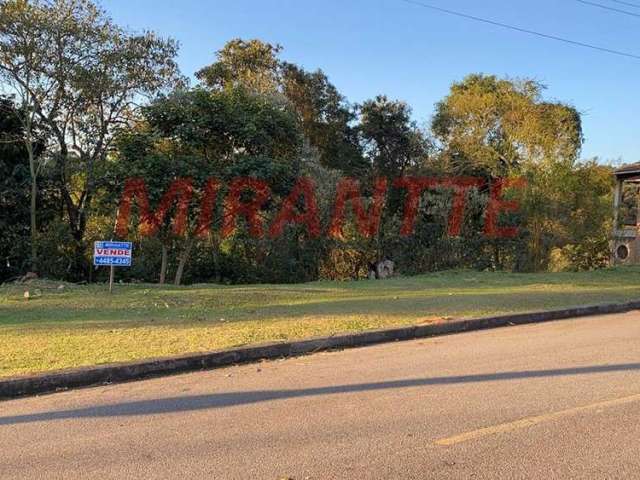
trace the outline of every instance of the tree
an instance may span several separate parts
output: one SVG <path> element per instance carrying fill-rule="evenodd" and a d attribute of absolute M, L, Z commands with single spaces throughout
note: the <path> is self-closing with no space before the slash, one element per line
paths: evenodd
<path fill-rule="evenodd" d="M 83 237 L 96 188 L 100 180 L 95 174 L 97 166 L 105 161 L 116 133 L 132 121 L 140 101 L 179 80 L 175 58 L 177 46 L 173 40 L 165 40 L 152 33 L 130 34 L 118 26 L 90 0 L 7 0 L 0 7 L 0 68 L 4 84 L 15 91 L 23 92 L 24 107 L 52 136 L 49 153 L 55 156 L 60 192 L 70 230 L 75 240 L 78 262 L 83 258 Z"/>
<path fill-rule="evenodd" d="M 564 230 L 567 226 L 566 193 L 571 186 L 580 188 L 573 181 L 576 163 L 583 142 L 580 114 L 572 107 L 561 103 L 547 102 L 542 97 L 543 86 L 532 80 L 511 80 L 477 74 L 467 76 L 462 82 L 453 84 L 449 95 L 437 105 L 431 128 L 441 147 L 440 160 L 451 173 L 481 176 L 490 179 L 497 177 L 521 176 L 527 179 L 527 187 L 521 197 L 523 214 L 528 238 L 528 258 L 523 268 L 538 270 L 546 267 L 551 249 L 563 244 Z M 496 259 L 500 256 L 496 245 Z"/>
<path fill-rule="evenodd" d="M 537 270 L 559 269 L 585 270 L 606 266 L 609 261 L 609 239 L 612 228 L 611 208 L 614 179 L 613 170 L 610 166 L 601 164 L 595 159 L 568 165 L 560 163 L 550 168 L 529 169 L 524 173 L 529 180 L 530 186 L 525 192 L 522 208 L 526 215 L 527 227 L 535 244 L 530 243 L 529 268 Z"/>
<path fill-rule="evenodd" d="M 411 109 L 405 102 L 389 100 L 385 95 L 380 95 L 374 99 L 366 101 L 360 107 L 360 122 L 359 129 L 365 152 L 376 175 L 394 177 L 403 175 L 409 168 L 418 166 L 428 158 L 429 148 L 429 142 L 411 119 Z"/>
<path fill-rule="evenodd" d="M 22 90 L 17 94 L 21 100 L 21 108 L 16 107 L 11 98 L 0 98 L 0 113 L 3 125 L 2 132 L 2 142 L 13 145 L 13 155 L 20 155 L 24 154 L 27 159 L 30 186 L 29 195 L 30 268 L 34 272 L 38 270 L 37 266 L 38 252 L 37 244 L 38 240 L 37 208 L 38 186 L 38 178 L 44 165 L 43 142 L 39 137 L 42 133 L 37 128 L 34 118 L 33 111 L 29 111 L 27 99 L 28 95 Z M 23 151 L 20 147 L 24 147 Z"/>
<path fill-rule="evenodd" d="M 151 204 L 156 205 L 173 180 L 183 177 L 191 177 L 195 200 L 203 197 L 209 177 L 215 177 L 224 184 L 237 177 L 253 177 L 267 180 L 274 193 L 281 193 L 292 183 L 296 173 L 301 133 L 294 113 L 274 100 L 272 96 L 251 92 L 240 84 L 222 90 L 180 89 L 157 99 L 144 109 L 145 124 L 133 134 L 123 135 L 118 143 L 117 170 L 121 173 L 120 178 L 138 176 L 145 179 Z M 161 227 L 159 233 L 162 244 L 161 280 L 166 277 L 167 257 L 174 244 L 180 247 L 174 283 L 180 284 L 188 261 L 201 238 L 196 234 L 197 212 L 189 215 L 188 227 L 183 237 L 172 234 L 168 219 Z M 220 242 L 220 235 L 212 229 L 208 233 L 211 249 L 217 252 Z M 251 247 L 252 241 L 239 236 L 234 238 L 234 245 Z"/>
<path fill-rule="evenodd" d="M 22 269 L 22 263 L 28 255 L 24 248 L 28 241 L 29 209 L 27 208 L 29 193 L 29 169 L 26 150 L 23 140 L 23 131 L 18 112 L 10 99 L 0 97 L 0 228 L 3 232 L 0 238 L 0 279 L 5 280 L 11 275 L 17 275 Z"/>
<path fill-rule="evenodd" d="M 247 91 L 244 87 L 239 86 L 220 91 L 209 91 L 199 88 L 189 90 L 179 89 L 166 96 L 162 96 L 145 108 L 145 116 L 152 127 L 162 136 L 179 140 L 178 144 L 220 166 L 228 165 L 239 154 L 270 156 L 276 158 L 289 158 L 295 155 L 300 145 L 300 132 L 293 112 L 276 101 L 272 97 Z"/>
<path fill-rule="evenodd" d="M 560 103 L 545 102 L 540 96 L 544 86 L 532 80 L 511 80 L 478 74 L 468 75 L 462 82 L 453 84 L 449 95 L 436 105 L 436 110 L 432 123 L 432 131 L 442 147 L 441 158 L 456 172 L 472 174 L 504 175 L 528 162 L 541 163 L 547 161 L 565 161 L 571 163 L 578 158 L 583 138 L 579 113 L 573 107 Z"/>
<path fill-rule="evenodd" d="M 329 168 L 339 169 L 348 174 L 360 174 L 367 167 L 358 141 L 357 132 L 353 125 L 356 119 L 355 111 L 322 71 L 309 72 L 294 64 L 282 61 L 279 57 L 283 47 L 254 39 L 249 40 L 233 39 L 217 52 L 215 62 L 199 71 L 196 75 L 204 87 L 213 91 L 245 89 L 250 92 L 270 97 L 275 102 L 295 112 L 307 142 L 319 151 L 322 164 Z"/>
<path fill-rule="evenodd" d="M 33 34 L 43 21 L 42 12 L 36 12 L 26 1 L 4 3 L 0 8 L 0 78 L 3 82 L 7 94 L 17 97 L 19 105 L 15 108 L 3 102 L 4 113 L 12 112 L 20 125 L 19 137 L 24 145 L 28 161 L 30 180 L 30 225 L 31 269 L 37 271 L 37 210 L 38 178 L 42 165 L 42 157 L 35 152 L 37 122 L 35 105 L 54 101 L 55 92 L 51 85 L 46 73 L 48 59 L 45 54 L 48 47 L 46 35 Z"/>
<path fill-rule="evenodd" d="M 177 148 L 143 123 L 134 130 L 122 134 L 117 141 L 118 155 L 110 170 L 110 176 L 115 180 L 111 190 L 110 210 L 115 211 L 114 204 L 122 200 L 124 180 L 141 179 L 143 183 L 133 194 L 137 195 L 144 194 L 152 211 L 157 211 L 165 195 L 180 182 L 191 190 L 203 187 L 208 177 L 214 171 L 205 158 L 192 155 L 182 149 Z M 176 217 L 170 213 L 179 209 L 175 205 L 181 201 L 181 196 L 186 192 L 176 189 L 176 197 L 173 201 L 172 205 L 168 205 L 164 217 L 158 219 L 153 232 L 141 232 L 139 227 L 134 229 L 134 237 L 141 241 L 143 236 L 151 233 L 159 239 L 161 246 L 161 260 L 159 278 L 159 283 L 164 284 L 166 279 L 170 252 L 176 244 L 185 243 L 184 253 L 181 257 L 176 276 L 176 284 L 180 284 L 183 270 L 188 257 L 190 239 L 184 239 L 185 234 L 192 232 L 174 232 Z M 190 225 L 195 223 L 195 212 L 187 210 L 186 222 Z M 143 226 L 146 219 L 138 214 L 138 222 L 134 222 L 134 227 Z M 187 198 L 191 201 L 192 192 Z"/>
<path fill-rule="evenodd" d="M 282 63 L 282 86 L 284 94 L 293 105 L 301 123 L 303 132 L 311 145 L 319 150 L 321 164 L 330 169 L 338 169 L 349 175 L 357 175 L 366 171 L 366 163 L 358 140 L 357 129 L 352 126 L 356 119 L 356 113 L 322 71 L 308 72 L 296 65 L 289 63 Z"/>
<path fill-rule="evenodd" d="M 199 70 L 195 75 L 203 84 L 212 89 L 222 89 L 243 86 L 253 92 L 263 94 L 277 92 L 280 82 L 280 63 L 278 56 L 282 49 L 281 45 L 274 45 L 255 39 L 247 41 L 238 38 L 227 42 L 223 48 L 216 53 L 217 58 L 216 62 Z"/>

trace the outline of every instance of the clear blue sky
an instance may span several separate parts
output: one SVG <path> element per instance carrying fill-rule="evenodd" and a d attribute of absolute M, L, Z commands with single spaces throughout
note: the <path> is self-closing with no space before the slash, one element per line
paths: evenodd
<path fill-rule="evenodd" d="M 640 161 L 640 94 L 640 61 L 585 49 L 448 15 L 394 0 L 103 0 L 102 5 L 117 22 L 134 30 L 151 29 L 178 40 L 181 45 L 179 61 L 184 74 L 191 75 L 201 67 L 212 62 L 216 51 L 232 38 L 257 38 L 284 46 L 283 58 L 313 70 L 320 67 L 351 102 L 358 102 L 381 93 L 407 102 L 412 106 L 415 119 L 422 124 L 429 121 L 435 103 L 446 94 L 451 83 L 474 71 L 502 76 L 535 78 L 548 86 L 545 97 L 571 103 L 582 112 L 586 140 L 583 150 L 583 158 L 598 156 L 604 160 Z M 434 5 L 542 32 L 640 55 L 640 18 L 601 9 L 570 0 L 423 0 Z M 626 7 L 609 0 L 592 0 L 612 7 L 640 13 L 640 8 Z M 626 0 L 640 4 L 640 0 Z"/>

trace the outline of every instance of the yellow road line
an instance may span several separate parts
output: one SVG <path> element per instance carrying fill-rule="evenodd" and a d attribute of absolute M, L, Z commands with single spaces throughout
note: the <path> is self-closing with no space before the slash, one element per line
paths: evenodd
<path fill-rule="evenodd" d="M 454 436 L 435 441 L 435 445 L 448 446 L 492 435 L 509 432 L 565 417 L 601 408 L 610 407 L 640 401 L 640 394 L 630 396 L 591 404 L 537 416 L 528 417 L 514 421 L 491 426 L 467 432 Z"/>

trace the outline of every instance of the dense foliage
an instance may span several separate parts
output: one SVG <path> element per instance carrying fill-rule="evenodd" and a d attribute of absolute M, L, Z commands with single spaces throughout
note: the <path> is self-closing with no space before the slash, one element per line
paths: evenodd
<path fill-rule="evenodd" d="M 597 268 L 607 263 L 612 170 L 594 160 L 578 161 L 583 140 L 580 113 L 570 105 L 543 99 L 543 85 L 529 79 L 511 80 L 476 73 L 452 85 L 450 92 L 437 106 L 429 128 L 419 128 L 407 103 L 379 95 L 358 105 L 350 104 L 321 70 L 310 71 L 281 59 L 282 47 L 255 40 L 233 39 L 217 52 L 215 61 L 197 72 L 198 84 L 190 87 L 176 69 L 177 43 L 150 32 L 136 36 L 119 27 L 90 0 L 9 0 L 0 4 L 0 80 L 8 95 L 1 100 L 0 121 L 1 217 L 0 280 L 10 279 L 31 270 L 50 277 L 90 281 L 103 279 L 107 272 L 91 267 L 92 242 L 117 237 L 114 227 L 127 178 L 143 178 L 151 211 L 167 201 L 166 211 L 154 217 L 153 236 L 137 226 L 145 223 L 138 199 L 132 199 L 132 218 L 121 235 L 136 242 L 134 266 L 119 273 L 130 281 L 219 282 L 297 282 L 321 278 L 346 279 L 367 277 L 371 263 L 391 258 L 400 273 L 413 274 L 452 268 L 523 271 Z M 409 189 L 394 179 L 424 177 L 443 179 L 472 177 L 483 181 L 464 192 L 465 206 L 459 229 L 452 233 L 450 220 L 458 192 L 450 184 L 430 185 L 419 195 L 412 235 L 401 235 Z M 506 189 L 505 196 L 520 203 L 519 210 L 500 216 L 501 224 L 518 226 L 517 234 L 504 239 L 485 234 L 491 185 L 502 179 L 524 178 L 524 189 Z M 312 179 L 322 235 L 312 235 L 304 224 L 283 224 L 281 236 L 268 234 L 284 204 L 301 216 L 309 199 L 290 199 L 300 177 Z M 380 177 L 386 177 L 379 229 L 371 234 L 362 233 L 352 198 L 359 198 L 363 209 L 373 206 Z M 338 234 L 331 234 L 332 216 L 343 177 L 358 179 L 357 191 L 344 206 L 347 217 Z M 167 192 L 188 178 L 188 197 L 184 231 L 174 228 L 178 204 Z M 248 204 L 261 198 L 256 186 L 269 191 L 256 207 L 256 216 L 231 210 L 229 205 Z M 204 232 L 199 229 L 202 202 L 211 201 L 211 221 Z M 251 188 L 234 180 L 248 177 Z M 251 235 L 262 228 L 264 236 Z"/>

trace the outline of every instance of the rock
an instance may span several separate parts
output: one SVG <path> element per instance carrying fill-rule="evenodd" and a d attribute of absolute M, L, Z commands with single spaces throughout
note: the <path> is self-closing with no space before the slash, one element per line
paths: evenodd
<path fill-rule="evenodd" d="M 388 259 L 384 260 L 376 264 L 377 272 L 377 278 L 381 279 L 385 279 L 394 276 L 394 271 L 395 265 L 393 261 Z"/>
<path fill-rule="evenodd" d="M 393 261 L 388 259 L 378 262 L 370 263 L 368 269 L 368 279 L 385 279 L 394 276 L 394 267 L 395 265 Z"/>

